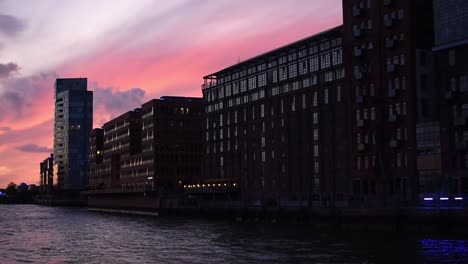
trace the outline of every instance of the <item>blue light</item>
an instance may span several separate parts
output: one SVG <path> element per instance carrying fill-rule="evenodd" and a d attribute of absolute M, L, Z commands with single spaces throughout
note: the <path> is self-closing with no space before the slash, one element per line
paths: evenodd
<path fill-rule="evenodd" d="M 456 197 L 453 199 L 458 200 L 463 200 L 463 197 Z"/>
<path fill-rule="evenodd" d="M 447 201 L 445 200 L 449 200 L 449 198 L 447 197 L 440 197 L 440 200 Z"/>
<path fill-rule="evenodd" d="M 425 196 L 424 201 L 431 201 L 434 199 L 431 197 L 426 197 Z"/>

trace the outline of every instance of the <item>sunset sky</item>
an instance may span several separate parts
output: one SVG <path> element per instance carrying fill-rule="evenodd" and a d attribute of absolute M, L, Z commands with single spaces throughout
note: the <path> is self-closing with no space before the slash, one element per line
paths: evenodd
<path fill-rule="evenodd" d="M 100 127 L 105 122 L 128 110 L 138 107 L 144 102 L 164 95 L 201 96 L 200 86 L 204 76 L 245 59 L 338 25 L 342 23 L 341 0 L 139 0 L 81 0 L 77 1 L 43 0 L 32 1 L 0 0 L 0 188 L 4 188 L 11 181 L 37 184 L 39 180 L 39 162 L 45 159 L 52 150 L 53 142 L 53 84 L 56 77 L 88 77 L 88 90 L 94 90 L 94 127 Z"/>

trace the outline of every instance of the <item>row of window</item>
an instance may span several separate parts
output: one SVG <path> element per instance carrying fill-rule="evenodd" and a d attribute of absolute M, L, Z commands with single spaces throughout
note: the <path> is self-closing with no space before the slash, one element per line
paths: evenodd
<path fill-rule="evenodd" d="M 212 104 L 205 107 L 206 112 L 210 112 L 220 110 L 226 107 L 231 107 L 244 104 L 255 101 L 259 99 L 265 98 L 267 96 L 275 96 L 281 94 L 315 85 L 318 83 L 316 74 L 314 76 L 305 78 L 300 81 L 296 81 L 291 83 L 287 83 L 280 86 L 275 86 L 270 89 L 262 89 L 258 91 L 249 94 L 245 94 L 242 96 L 234 97 L 230 99 Z M 337 69 L 337 70 L 326 72 L 322 77 L 322 82 L 325 83 L 344 78 L 344 69 Z M 341 99 L 341 91 L 339 87 L 338 97 L 338 101 L 342 100 Z M 215 99 L 210 99 L 208 100 L 212 101 Z"/>
<path fill-rule="evenodd" d="M 356 159 L 356 167 L 354 167 L 358 170 L 362 170 L 372 168 L 376 168 L 377 166 L 377 162 L 379 162 L 376 157 L 376 155 L 372 155 L 368 156 L 357 156 Z M 392 161 L 392 167 L 402 168 L 408 166 L 408 161 L 407 154 L 408 153 L 405 152 L 401 153 L 396 153 L 393 160 Z"/>
<path fill-rule="evenodd" d="M 300 75 L 316 72 L 320 69 L 327 69 L 333 64 L 334 66 L 342 64 L 343 60 L 342 55 L 342 50 L 340 49 L 332 53 L 332 61 L 330 61 L 330 54 L 324 55 L 320 59 L 320 68 L 319 65 L 319 57 L 311 58 L 308 65 L 307 60 L 299 62 L 299 64 L 293 64 L 270 71 L 268 79 L 270 79 L 272 83 L 276 83 L 280 81 L 284 81 L 290 78 L 294 78 Z M 267 85 L 267 74 L 263 73 L 252 77 L 235 82 L 204 92 L 205 101 L 210 102 L 214 100 L 245 92 L 248 90 L 259 88 Z M 325 73 L 325 82 L 344 77 L 344 69 L 340 69 L 338 70 Z M 308 66 L 310 66 L 310 71 L 308 71 Z"/>

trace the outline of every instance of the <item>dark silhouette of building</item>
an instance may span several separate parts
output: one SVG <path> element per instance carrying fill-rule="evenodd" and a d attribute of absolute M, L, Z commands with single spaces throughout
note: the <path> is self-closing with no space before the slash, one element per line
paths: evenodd
<path fill-rule="evenodd" d="M 353 197 L 362 200 L 388 203 L 416 199 L 418 194 L 416 127 L 418 120 L 418 97 L 417 93 L 418 51 L 425 52 L 430 51 L 433 41 L 432 2 L 423 0 L 402 1 L 396 0 L 373 1 L 367 0 L 343 0 L 344 38 L 346 59 L 346 83 L 350 91 L 349 104 L 349 114 L 355 116 L 351 119 L 351 146 L 349 155 L 352 160 L 351 175 Z"/>
<path fill-rule="evenodd" d="M 94 129 L 90 138 L 90 163 L 89 190 L 113 190 L 119 192 L 152 191 L 158 189 L 169 189 L 174 190 L 177 186 L 198 181 L 201 176 L 201 152 L 202 102 L 201 98 L 163 96 L 159 99 L 154 99 L 142 105 L 142 107 L 126 113 L 104 124 L 103 129 Z"/>
<path fill-rule="evenodd" d="M 64 191 L 80 191 L 86 186 L 87 182 L 88 161 L 89 153 L 89 134 L 92 128 L 93 102 L 93 91 L 87 91 L 87 78 L 68 78 L 66 79 L 57 79 L 55 83 L 55 111 L 54 134 L 54 156 L 57 167 L 57 189 Z"/>
<path fill-rule="evenodd" d="M 40 192 L 45 193 L 51 193 L 53 190 L 54 165 L 54 161 L 53 154 L 50 154 L 50 156 L 46 158 L 43 162 L 40 162 Z"/>
<path fill-rule="evenodd" d="M 434 0 L 435 47 L 434 47 L 438 94 L 441 99 L 440 123 L 441 127 L 442 171 L 442 176 L 438 181 L 436 191 L 445 196 L 456 196 L 468 193 L 468 59 L 468 2 L 461 0 Z"/>
<path fill-rule="evenodd" d="M 142 147 L 141 164 L 138 170 L 131 168 L 126 171 L 125 176 L 129 179 L 126 184 L 132 184 L 136 179 L 132 175 L 138 174 L 143 176 L 142 180 L 146 181 L 150 178 L 153 178 L 148 182 L 153 188 L 155 182 L 157 187 L 162 187 L 169 191 L 186 184 L 198 183 L 201 177 L 202 157 L 202 126 L 203 102 L 201 98 L 165 96 L 158 99 L 154 99 L 142 105 Z"/>
<path fill-rule="evenodd" d="M 104 143 L 103 134 L 104 130 L 101 128 L 96 128 L 91 131 L 90 139 L 89 164 L 89 174 L 88 185 L 94 189 L 104 188 L 104 168 L 101 164 L 103 163 Z"/>
<path fill-rule="evenodd" d="M 344 201 L 348 183 L 346 142 L 349 137 L 347 132 L 346 91 L 344 87 L 344 75 L 342 26 L 331 29 L 247 60 L 204 77 L 202 89 L 205 106 L 204 135 L 204 175 L 206 183 L 215 182 L 222 186 L 238 184 L 242 199 L 246 206 L 274 205 L 289 206 L 301 206 L 319 203 L 326 205 L 335 200 Z M 195 188 L 209 188 L 207 184 Z"/>

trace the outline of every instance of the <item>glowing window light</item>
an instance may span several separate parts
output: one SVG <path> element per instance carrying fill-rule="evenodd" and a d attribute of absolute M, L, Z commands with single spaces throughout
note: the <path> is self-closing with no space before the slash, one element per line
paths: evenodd
<path fill-rule="evenodd" d="M 233 183 L 233 186 L 236 186 L 236 183 Z"/>
<path fill-rule="evenodd" d="M 210 184 L 206 185 L 209 187 L 210 187 Z"/>
<path fill-rule="evenodd" d="M 453 199 L 458 200 L 463 200 L 463 197 L 456 197 Z"/>
<path fill-rule="evenodd" d="M 440 197 L 440 200 L 445 201 L 450 199 L 447 197 Z"/>
<path fill-rule="evenodd" d="M 200 185 L 198 184 L 195 186 L 200 187 Z"/>
<path fill-rule="evenodd" d="M 431 201 L 434 199 L 431 197 L 426 197 L 425 196 L 424 201 Z"/>
<path fill-rule="evenodd" d="M 205 187 L 205 184 L 202 184 L 202 187 Z"/>

